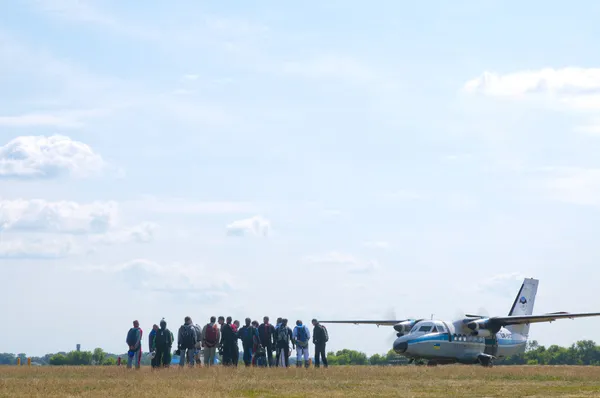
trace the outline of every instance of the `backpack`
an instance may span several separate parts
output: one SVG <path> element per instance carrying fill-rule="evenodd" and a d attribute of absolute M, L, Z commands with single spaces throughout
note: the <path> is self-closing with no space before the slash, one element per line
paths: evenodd
<path fill-rule="evenodd" d="M 297 326 L 297 344 L 301 346 L 302 347 L 306 347 L 308 344 L 308 340 L 305 325 L 300 325 L 302 326 Z"/>
<path fill-rule="evenodd" d="M 192 325 L 183 325 L 182 336 L 181 346 L 185 348 L 194 348 L 196 341 L 197 343 L 195 327 Z"/>
<path fill-rule="evenodd" d="M 289 343 L 289 338 L 288 327 L 281 325 L 277 330 L 277 341 L 280 343 Z"/>
<path fill-rule="evenodd" d="M 204 338 L 204 342 L 207 347 L 212 347 L 216 346 L 217 342 L 217 338 L 218 332 L 217 325 L 215 324 L 212 325 L 212 327 L 210 323 L 206 325 L 206 334 Z"/>
<path fill-rule="evenodd" d="M 172 345 L 172 335 L 169 329 L 160 329 L 156 331 L 155 340 L 155 347 L 158 348 L 164 349 L 168 347 L 170 348 Z"/>
<path fill-rule="evenodd" d="M 126 342 L 129 346 L 135 346 L 137 342 L 137 332 L 138 332 L 136 328 L 130 328 L 127 335 Z"/>
<path fill-rule="evenodd" d="M 320 326 L 322 329 L 323 330 L 324 342 L 328 342 L 329 336 L 328 337 L 328 332 L 325 326 L 321 325 Z"/>

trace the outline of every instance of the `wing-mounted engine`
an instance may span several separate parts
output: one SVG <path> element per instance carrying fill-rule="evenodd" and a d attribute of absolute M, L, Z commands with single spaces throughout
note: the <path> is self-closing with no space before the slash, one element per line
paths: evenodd
<path fill-rule="evenodd" d="M 467 320 L 466 327 L 471 330 L 471 335 L 476 336 L 485 337 L 489 337 L 494 335 L 500 330 L 501 326 L 488 318 L 483 318 L 474 320 L 471 319 Z"/>
<path fill-rule="evenodd" d="M 410 331 L 419 320 L 407 320 L 398 323 L 393 326 L 394 330 L 397 332 L 397 336 L 400 337 L 410 332 Z"/>

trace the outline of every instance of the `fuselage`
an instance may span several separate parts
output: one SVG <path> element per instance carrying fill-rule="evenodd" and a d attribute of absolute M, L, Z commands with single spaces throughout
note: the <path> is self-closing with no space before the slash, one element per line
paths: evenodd
<path fill-rule="evenodd" d="M 479 336 L 473 335 L 473 331 L 465 327 L 465 322 L 461 320 L 453 322 L 432 320 L 417 322 L 410 332 L 397 338 L 393 345 L 394 352 L 409 358 L 424 359 L 440 363 L 463 363 L 470 364 L 479 362 L 479 358 L 482 354 L 500 358 L 521 353 L 526 349 L 527 338 L 521 335 L 512 332 L 505 328 L 501 328 L 495 335 L 495 339 L 491 336 Z"/>

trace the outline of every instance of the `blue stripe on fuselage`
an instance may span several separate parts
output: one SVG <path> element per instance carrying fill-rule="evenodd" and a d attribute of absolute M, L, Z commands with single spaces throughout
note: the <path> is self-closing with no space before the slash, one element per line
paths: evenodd
<path fill-rule="evenodd" d="M 448 342 L 448 333 L 439 333 L 435 334 L 430 334 L 415 338 L 407 341 L 408 344 L 415 344 L 428 341 L 444 341 Z M 526 342 L 525 340 L 505 339 L 498 339 L 498 345 L 514 345 L 525 344 Z M 464 343 L 464 341 L 460 341 L 452 340 L 452 343 L 456 342 L 460 343 Z M 470 342 L 475 342 L 474 340 Z"/>
<path fill-rule="evenodd" d="M 428 341 L 448 341 L 448 333 L 438 333 L 436 334 L 430 334 L 415 338 L 416 339 L 408 340 L 407 343 L 409 344 L 413 344 Z"/>

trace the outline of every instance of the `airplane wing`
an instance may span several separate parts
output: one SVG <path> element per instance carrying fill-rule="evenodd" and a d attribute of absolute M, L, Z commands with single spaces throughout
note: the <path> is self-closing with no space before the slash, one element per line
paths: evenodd
<path fill-rule="evenodd" d="M 403 320 L 319 320 L 319 323 L 342 324 L 368 324 L 380 326 L 381 325 L 392 326 L 400 322 L 408 321 L 408 319 Z"/>
<path fill-rule="evenodd" d="M 556 312 L 558 313 L 553 313 L 538 315 L 521 315 L 515 316 L 495 317 L 491 317 L 488 319 L 492 322 L 500 324 L 504 326 L 508 325 L 525 324 L 529 323 L 550 322 L 560 319 L 570 319 L 596 316 L 600 316 L 600 313 L 578 313 Z"/>

